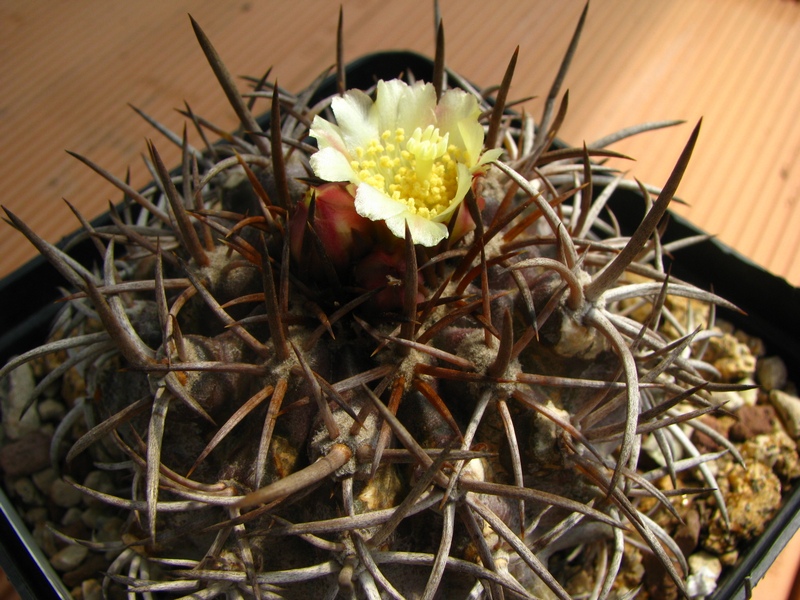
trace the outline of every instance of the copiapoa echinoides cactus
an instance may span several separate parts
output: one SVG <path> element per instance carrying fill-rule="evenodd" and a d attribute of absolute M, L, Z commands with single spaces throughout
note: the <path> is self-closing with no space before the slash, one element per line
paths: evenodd
<path fill-rule="evenodd" d="M 7 211 L 9 219 L 74 287 L 54 326 L 55 339 L 11 361 L 2 372 L 47 353 L 65 352 L 68 358 L 48 376 L 51 381 L 75 366 L 84 374 L 88 400 L 77 409 L 89 429 L 66 454 L 64 468 L 83 453 L 119 472 L 128 493 L 81 490 L 128 515 L 122 541 L 92 545 L 118 553 L 105 576 L 108 589 L 122 585 L 129 593 L 270 598 L 570 598 L 547 564 L 555 553 L 571 548 L 582 553 L 596 598 L 633 596 L 616 578 L 629 543 L 653 554 L 680 591 L 688 569 L 682 552 L 642 506 L 643 499 L 674 513 L 669 496 L 716 492 L 708 455 L 697 451 L 684 428 L 702 428 L 695 418 L 717 408 L 708 391 L 722 388 L 712 367 L 693 356 L 693 344 L 706 334 L 672 315 L 666 299 L 681 296 L 702 305 L 732 305 L 711 293 L 670 278 L 663 265 L 659 226 L 692 154 L 697 127 L 662 190 L 639 186 L 649 211 L 631 237 L 622 236 L 605 202 L 625 180 L 595 160 L 616 155 L 605 147 L 632 133 L 666 125 L 659 123 L 624 131 L 582 148 L 553 146 L 567 103 L 556 109 L 560 81 L 577 46 L 582 16 L 538 125 L 505 111 L 516 54 L 496 92 L 485 95 L 445 69 L 441 26 L 432 82 L 416 81 L 412 72 L 364 90 L 347 89 L 340 59 L 336 94 L 311 104 L 323 78 L 296 96 L 261 78 L 250 93 L 240 93 L 200 26 L 191 21 L 203 50 L 242 124 L 242 131 L 200 151 L 156 124 L 183 152 L 182 167 L 171 173 L 149 142 L 149 166 L 156 176 L 152 186 L 140 193 L 87 158 L 77 157 L 121 189 L 131 202 L 110 212 L 111 225 L 83 228 L 98 250 L 97 270 L 82 267 Z M 701 487 L 661 491 L 653 481 L 695 470 Z M 642 469 L 639 450 L 650 440 L 661 450 L 663 467 Z M 262 127 L 250 111 L 260 96 L 273 101 L 268 125 Z M 202 137 L 221 131 L 187 111 Z M 648 307 L 645 318 L 633 319 L 631 306 Z M 672 457 L 677 445 L 687 458 Z"/>

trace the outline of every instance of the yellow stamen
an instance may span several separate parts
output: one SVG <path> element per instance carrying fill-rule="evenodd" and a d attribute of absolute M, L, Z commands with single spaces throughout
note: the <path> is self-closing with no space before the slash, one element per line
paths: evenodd
<path fill-rule="evenodd" d="M 351 165 L 362 182 L 382 191 L 395 200 L 403 202 L 411 213 L 432 219 L 449 207 L 458 189 L 458 174 L 457 163 L 461 158 L 461 151 L 455 146 L 448 143 L 449 134 L 441 135 L 439 129 L 430 124 L 425 130 L 417 128 L 407 140 L 403 128 L 382 131 L 378 139 L 371 139 L 365 146 L 354 148 Z"/>

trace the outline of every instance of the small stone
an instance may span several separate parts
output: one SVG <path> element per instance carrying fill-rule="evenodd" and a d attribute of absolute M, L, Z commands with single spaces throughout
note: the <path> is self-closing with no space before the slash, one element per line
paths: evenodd
<path fill-rule="evenodd" d="M 44 520 L 35 522 L 32 533 L 36 543 L 45 553 L 49 557 L 53 556 L 58 550 L 54 534 L 47 525 L 46 520 Z"/>
<path fill-rule="evenodd" d="M 700 421 L 718 433 L 726 437 L 730 428 L 736 421 L 731 417 L 726 415 L 717 416 L 709 414 L 701 417 Z M 702 452 L 706 451 L 713 452 L 719 451 L 722 447 L 710 436 L 703 432 L 699 431 L 694 431 L 692 435 L 692 440 L 696 447 Z M 713 465 L 713 461 L 710 463 L 706 463 L 710 466 Z"/>
<path fill-rule="evenodd" d="M 760 385 L 765 389 L 769 391 L 777 389 L 783 389 L 786 385 L 788 377 L 788 373 L 787 368 L 783 360 L 777 356 L 771 356 L 759 360 L 757 366 L 757 375 Z"/>
<path fill-rule="evenodd" d="M 765 344 L 761 338 L 753 336 L 741 330 L 737 330 L 732 333 L 737 339 L 748 347 L 753 356 L 759 358 L 764 356 L 766 352 Z"/>
<path fill-rule="evenodd" d="M 39 403 L 38 408 L 39 416 L 42 421 L 60 421 L 66 413 L 66 409 L 63 403 L 54 399 L 45 399 Z"/>
<path fill-rule="evenodd" d="M 82 585 L 85 581 L 95 581 L 98 574 L 107 571 L 109 565 L 108 561 L 98 554 L 90 553 L 84 561 L 75 569 L 63 574 L 62 579 L 67 586 L 82 586 L 78 589 L 81 600 L 86 598 L 83 594 L 85 590 Z M 107 598 L 122 598 L 126 596 L 116 596 L 112 593 Z"/>
<path fill-rule="evenodd" d="M 49 466 L 50 462 L 49 451 L 51 436 L 38 431 L 33 431 L 19 439 L 0 448 L 0 467 L 6 474 L 11 476 L 30 475 Z"/>
<path fill-rule="evenodd" d="M 47 508 L 43 506 L 37 506 L 39 507 L 34 507 L 26 511 L 23 516 L 25 522 L 34 527 L 37 523 L 45 523 L 49 518 L 49 512 Z"/>
<path fill-rule="evenodd" d="M 753 378 L 745 378 L 738 383 L 754 386 L 752 388 L 738 391 L 737 393 L 742 399 L 746 405 L 753 406 L 758 403 L 759 391 L 758 387 Z"/>
<path fill-rule="evenodd" d="M 790 436 L 794 439 L 800 439 L 800 399 L 796 397 L 777 389 L 773 389 L 769 395 L 770 401 L 777 411 L 780 416 L 785 427 Z"/>
<path fill-rule="evenodd" d="M 120 540 L 123 528 L 124 528 L 124 521 L 118 517 L 103 517 L 96 522 L 98 526 L 94 531 L 94 539 L 98 542 L 114 542 Z"/>
<path fill-rule="evenodd" d="M 714 404 L 718 406 L 722 406 L 726 411 L 736 412 L 746 404 L 744 399 L 741 394 L 735 391 L 716 391 L 711 393 L 711 399 Z"/>
<path fill-rule="evenodd" d="M 39 415 L 33 406 L 27 407 L 28 403 L 36 384 L 30 364 L 26 363 L 11 371 L 8 375 L 0 384 L 0 412 L 2 416 L 2 423 L 5 434 L 10 440 L 17 440 L 29 433 L 38 430 L 40 423 Z"/>
<path fill-rule="evenodd" d="M 88 473 L 83 483 L 84 486 L 90 489 L 107 494 L 113 494 L 114 490 L 114 485 L 110 476 L 106 471 L 95 470 Z M 84 502 L 87 506 L 100 505 L 105 504 L 100 500 L 87 495 L 84 498 Z"/>
<path fill-rule="evenodd" d="M 687 579 L 686 584 L 686 589 L 687 593 L 690 598 L 703 598 L 709 595 L 716 589 L 718 580 L 722 570 L 722 564 L 718 558 L 706 552 L 699 552 L 688 557 L 688 562 L 690 570 L 690 575 Z"/>
<path fill-rule="evenodd" d="M 20 477 L 14 484 L 13 488 L 15 493 L 24 504 L 29 505 L 42 505 L 42 499 L 37 491 L 36 487 L 31 479 L 27 477 Z"/>
<path fill-rule="evenodd" d="M 91 506 L 82 512 L 81 519 L 84 525 L 91 530 L 94 530 L 96 527 L 98 522 L 102 516 L 102 512 L 99 506 Z"/>
<path fill-rule="evenodd" d="M 50 489 L 57 478 L 56 470 L 51 467 L 49 467 L 32 475 L 32 479 L 37 488 L 44 494 L 49 495 Z"/>
<path fill-rule="evenodd" d="M 742 442 L 755 436 L 772 432 L 777 419 L 777 415 L 775 410 L 772 406 L 766 405 L 757 405 L 755 406 L 743 406 L 737 413 L 738 421 L 732 425 L 729 431 L 729 436 L 732 441 L 738 442 Z"/>
<path fill-rule="evenodd" d="M 715 328 L 720 330 L 722 333 L 732 335 L 730 336 L 735 336 L 736 330 L 734 326 L 731 322 L 720 319 L 715 322 Z"/>
<path fill-rule="evenodd" d="M 81 585 L 81 593 L 83 600 L 101 600 L 103 596 L 101 583 L 96 579 L 85 580 Z"/>
<path fill-rule="evenodd" d="M 754 374 L 756 366 L 756 359 L 745 344 L 740 342 L 733 335 L 725 334 L 721 337 L 710 339 L 709 349 L 713 366 L 718 369 L 724 381 L 738 381 Z"/>
<path fill-rule="evenodd" d="M 63 479 L 56 479 L 50 489 L 50 497 L 56 505 L 64 508 L 68 508 L 79 504 L 83 496 L 79 490 Z"/>
<path fill-rule="evenodd" d="M 82 515 L 83 511 L 77 507 L 71 507 L 66 510 L 60 522 L 64 526 L 70 526 L 77 522 L 82 522 Z"/>
<path fill-rule="evenodd" d="M 683 523 L 679 525 L 673 537 L 684 555 L 691 553 L 697 546 L 699 538 L 701 526 L 700 517 L 697 510 L 692 509 L 687 511 L 683 517 Z"/>
<path fill-rule="evenodd" d="M 85 527 L 80 519 L 73 521 L 67 525 L 63 525 L 58 529 L 61 533 L 68 537 L 79 540 L 88 539 L 91 537 L 91 532 Z"/>
<path fill-rule="evenodd" d="M 72 570 L 78 567 L 88 554 L 88 550 L 85 546 L 73 545 L 68 545 L 63 548 L 50 557 L 51 564 L 57 571 L 64 572 Z"/>
<path fill-rule="evenodd" d="M 719 557 L 722 567 L 730 567 L 736 565 L 738 561 L 739 557 L 739 553 L 737 550 L 734 550 L 721 554 Z"/>
<path fill-rule="evenodd" d="M 730 521 L 730 527 L 726 526 L 718 508 L 709 522 L 708 535 L 701 544 L 704 549 L 717 555 L 734 550 L 738 543 L 750 541 L 761 535 L 780 507 L 781 501 L 781 484 L 778 478 L 766 464 L 745 460 L 746 468 L 731 462 L 729 470 L 717 477 L 717 482 L 726 504 Z"/>
<path fill-rule="evenodd" d="M 783 481 L 788 482 L 800 476 L 800 460 L 798 456 L 796 443 L 782 427 L 767 435 L 760 435 L 747 441 L 740 446 L 740 451 L 746 463 L 751 462 L 759 462 L 767 466 Z"/>

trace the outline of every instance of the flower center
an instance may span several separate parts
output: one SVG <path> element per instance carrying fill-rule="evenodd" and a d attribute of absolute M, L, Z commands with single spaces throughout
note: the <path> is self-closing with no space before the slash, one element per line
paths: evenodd
<path fill-rule="evenodd" d="M 371 139 L 366 147 L 362 146 L 355 148 L 351 165 L 361 181 L 383 192 L 393 199 L 405 204 L 409 211 L 430 220 L 449 207 L 458 189 L 458 161 L 462 159 L 462 151 L 455 146 L 448 144 L 449 134 L 441 135 L 438 128 L 430 124 L 424 131 L 418 127 L 408 139 L 403 128 L 383 131 L 379 139 Z"/>

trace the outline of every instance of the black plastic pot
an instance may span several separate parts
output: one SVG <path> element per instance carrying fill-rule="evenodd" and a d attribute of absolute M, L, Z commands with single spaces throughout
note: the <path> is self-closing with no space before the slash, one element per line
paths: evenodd
<path fill-rule="evenodd" d="M 792 380 L 800 382 L 800 290 L 764 270 L 719 241 L 712 239 L 676 252 L 671 260 L 672 274 L 706 289 L 711 288 L 746 312 L 746 316 L 727 312 L 722 316 L 750 333 L 763 339 L 770 354 L 780 355 L 786 363 Z M 57 286 L 65 283 L 59 274 L 40 256 L 0 281 L 0 363 L 43 342 L 56 311 Z M 33 599 L 70 598 L 69 592 L 53 570 L 7 497 L 0 488 L 0 564 L 21 596 Z M 800 525 L 800 485 L 785 500 L 784 506 L 761 537 L 744 552 L 739 566 L 724 576 L 712 598 L 718 600 L 746 597 L 746 589 L 759 581 Z M 431 80 L 433 64 L 429 58 L 411 52 L 399 51 L 372 54 L 352 62 L 346 70 L 348 87 L 368 88 L 379 79 L 392 79 L 402 72 L 412 72 L 418 79 Z M 643 217 L 645 203 L 640 194 L 618 189 L 609 204 L 624 230 L 630 233 Z M 98 259 L 96 250 L 87 239 L 74 245 L 74 235 L 61 241 L 59 247 L 70 247 L 69 253 L 85 266 Z M 683 218 L 670 214 L 671 221 L 665 236 L 665 242 L 703 233 Z M 335 91 L 335 82 L 331 78 L 319 89 L 318 98 L 327 97 Z M 108 224 L 111 220 L 104 215 L 92 222 L 94 226 Z"/>

